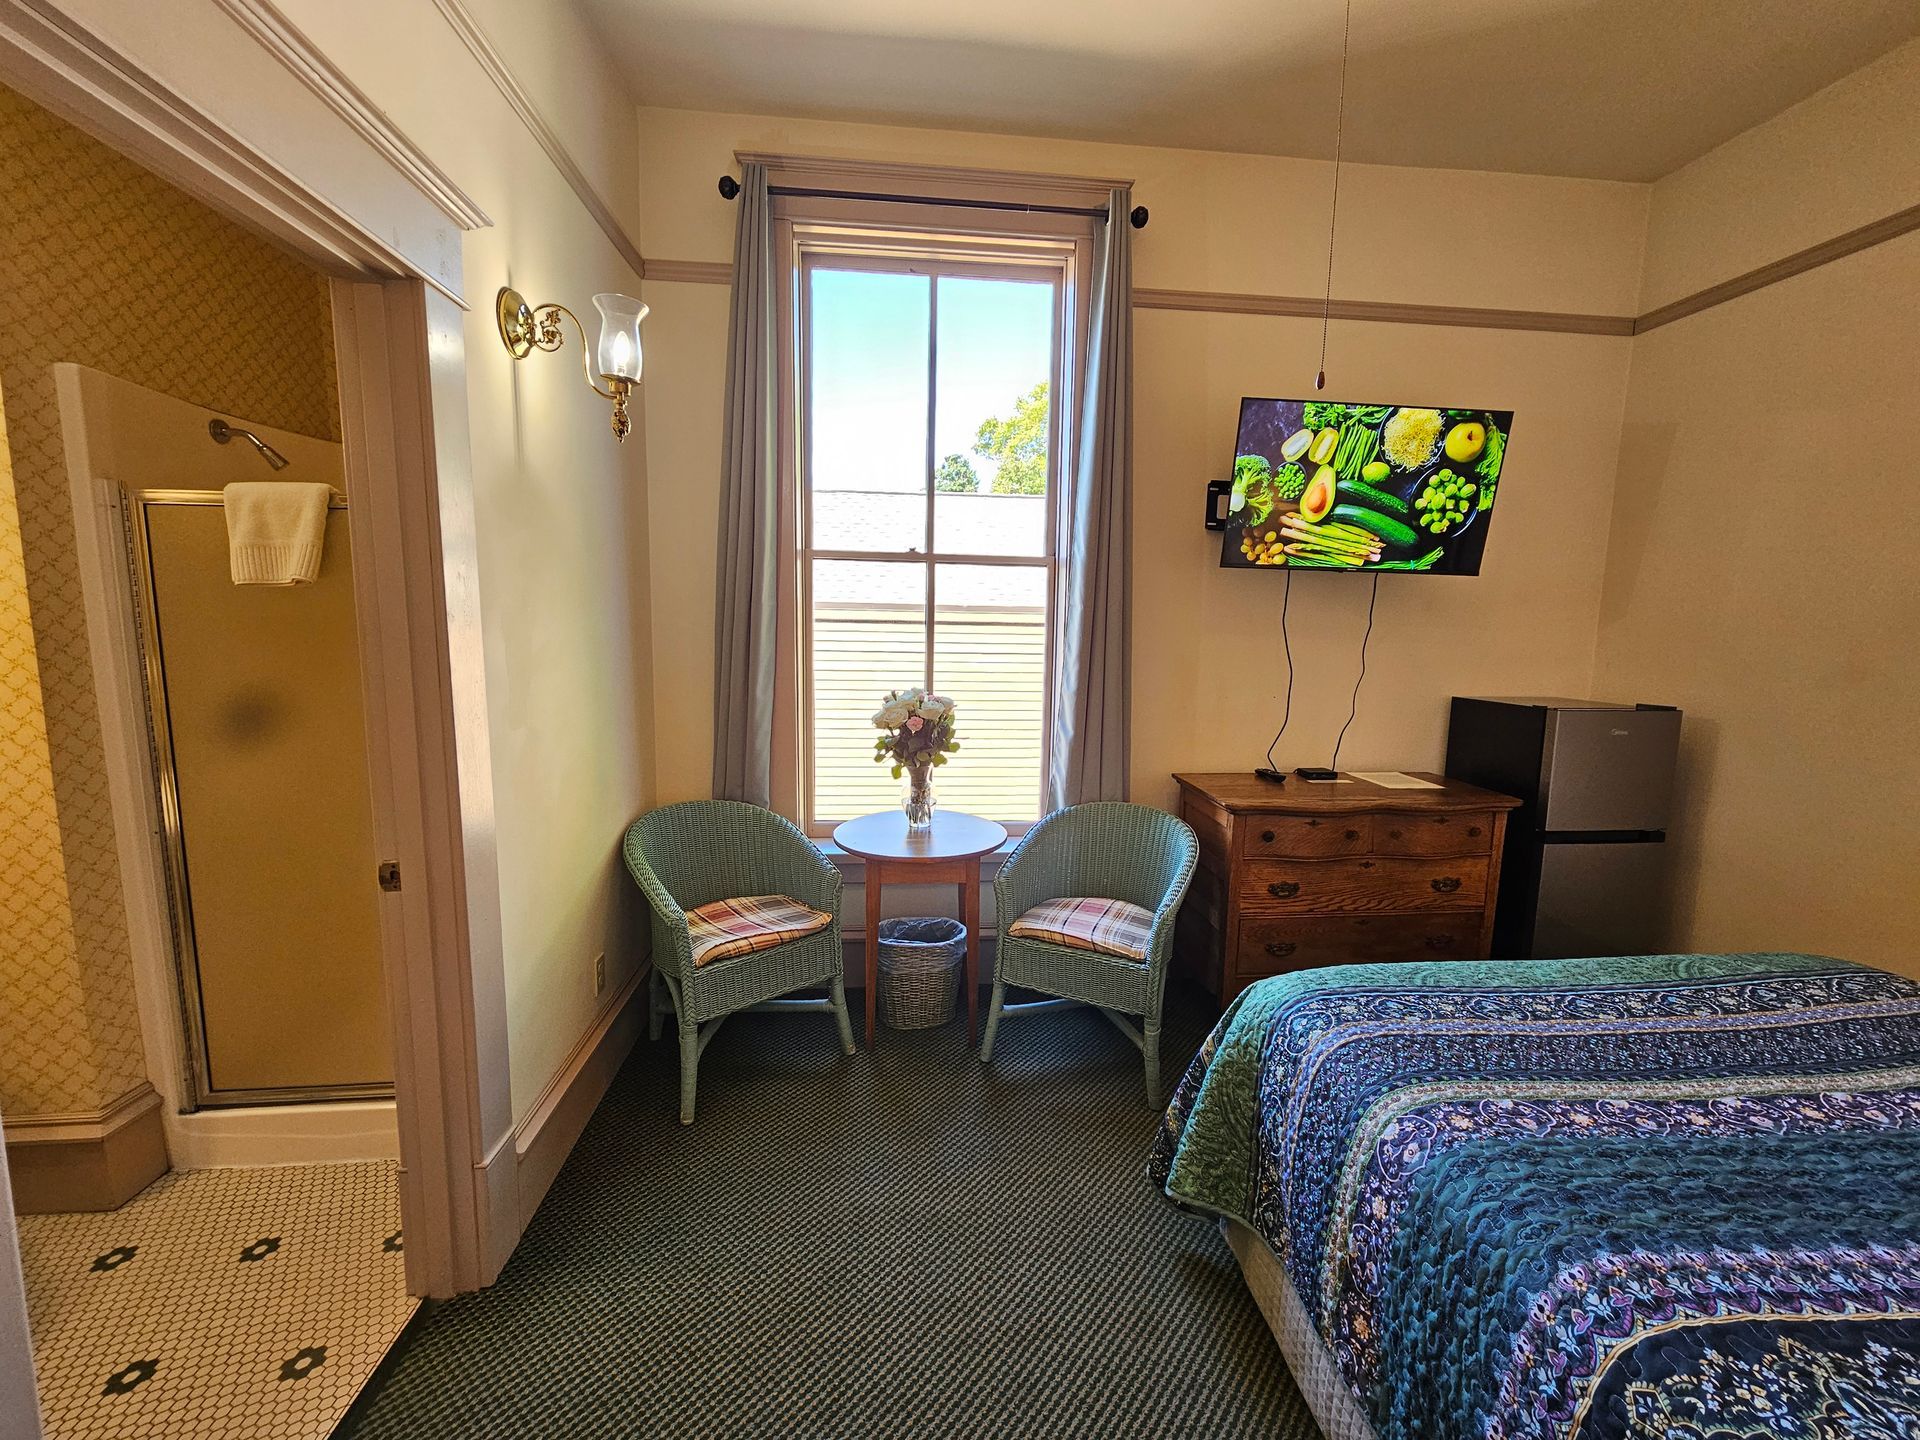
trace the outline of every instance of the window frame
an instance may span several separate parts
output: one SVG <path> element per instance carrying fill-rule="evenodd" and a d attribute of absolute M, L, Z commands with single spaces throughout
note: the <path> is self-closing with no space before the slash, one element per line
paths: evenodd
<path fill-rule="evenodd" d="M 932 659 L 937 609 L 935 578 L 941 565 L 980 564 L 1044 570 L 1047 578 L 1041 759 L 1036 811 L 1043 812 L 1054 738 L 1058 637 L 1067 555 L 1065 518 L 1078 434 L 1061 419 L 1077 413 L 1083 378 L 1094 221 L 1088 217 L 957 209 L 897 202 L 778 197 L 774 208 L 778 295 L 778 421 L 782 534 L 778 567 L 775 734 L 772 758 L 775 807 L 817 840 L 828 837 L 838 822 L 814 818 L 814 771 L 811 738 L 811 569 L 815 559 L 915 563 L 925 568 L 925 644 Z M 849 551 L 814 548 L 808 490 L 810 368 L 810 275 L 820 269 L 927 274 L 931 285 L 943 278 L 1029 279 L 1055 286 L 1046 542 L 1041 555 L 1003 556 L 943 553 L 934 548 L 933 421 L 937 406 L 938 298 L 929 295 L 927 551 Z M 1003 822 L 1016 837 L 1034 821 Z"/>

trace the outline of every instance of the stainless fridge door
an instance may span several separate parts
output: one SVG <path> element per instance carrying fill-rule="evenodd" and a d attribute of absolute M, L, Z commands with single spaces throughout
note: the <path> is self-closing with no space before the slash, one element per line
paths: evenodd
<path fill-rule="evenodd" d="M 1541 864 L 1532 952 L 1538 958 L 1657 954 L 1665 908 L 1666 845 L 1658 840 L 1629 842 L 1550 843 L 1540 846 Z"/>
<path fill-rule="evenodd" d="M 1666 830 L 1681 716 L 1676 710 L 1574 709 L 1551 711 L 1547 730 L 1541 830 L 1548 832 L 1657 831 Z"/>

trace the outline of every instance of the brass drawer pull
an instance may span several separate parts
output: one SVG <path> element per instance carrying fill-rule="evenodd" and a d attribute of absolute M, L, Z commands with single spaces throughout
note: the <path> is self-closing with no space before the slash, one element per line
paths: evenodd
<path fill-rule="evenodd" d="M 1267 942 L 1264 948 L 1268 955 L 1277 958 L 1284 958 L 1293 954 L 1297 949 L 1297 943 L 1288 941 Z"/>
<path fill-rule="evenodd" d="M 1348 841 L 1358 840 L 1360 832 L 1354 829 L 1349 829 L 1344 832 L 1344 838 Z"/>
<path fill-rule="evenodd" d="M 1475 825 L 1468 828 L 1467 833 L 1470 838 L 1477 838 L 1481 836 L 1483 832 L 1481 826 Z"/>
<path fill-rule="evenodd" d="M 1431 888 L 1437 893 L 1452 893 L 1458 891 L 1462 885 L 1462 881 L 1459 877 L 1445 876 L 1431 879 Z"/>
<path fill-rule="evenodd" d="M 1298 882 L 1285 881 L 1270 883 L 1267 887 L 1268 893 L 1275 898 L 1291 898 L 1298 895 L 1301 887 Z"/>
<path fill-rule="evenodd" d="M 1426 937 L 1424 944 L 1428 949 L 1438 951 L 1452 948 L 1456 943 L 1456 937 L 1448 934 L 1437 934 Z"/>
<path fill-rule="evenodd" d="M 1398 829 L 1393 829 L 1388 832 L 1389 838 L 1397 840 L 1402 838 L 1402 831 Z"/>
<path fill-rule="evenodd" d="M 1269 829 L 1261 832 L 1259 838 L 1263 844 L 1272 844 L 1276 837 L 1274 830 Z"/>

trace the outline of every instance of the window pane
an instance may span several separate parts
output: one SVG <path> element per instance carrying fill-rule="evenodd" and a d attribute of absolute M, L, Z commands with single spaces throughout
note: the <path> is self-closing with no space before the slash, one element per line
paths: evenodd
<path fill-rule="evenodd" d="M 1031 821 L 1039 815 L 1045 734 L 1046 625 L 1048 610 L 1048 573 L 1044 565 L 941 565 L 936 567 L 934 689 L 956 701 L 958 739 L 962 746 L 935 775 L 938 804 L 1003 821 Z"/>
<path fill-rule="evenodd" d="M 879 735 L 869 720 L 890 691 L 924 685 L 925 666 L 926 568 L 917 563 L 817 560 L 812 565 L 812 746 L 814 785 L 813 820 L 834 822 L 899 805 L 901 784 L 891 778 L 890 767 L 873 762 L 872 745 Z"/>
<path fill-rule="evenodd" d="M 935 424 L 936 492 L 935 545 L 942 554 L 1045 555 L 1056 289 L 1050 282 L 944 278 L 938 280 L 937 388 Z"/>
<path fill-rule="evenodd" d="M 918 552 L 926 550 L 926 452 L 930 279 L 923 275 L 814 269 L 810 274 L 811 343 L 809 385 L 810 506 L 814 549 Z"/>

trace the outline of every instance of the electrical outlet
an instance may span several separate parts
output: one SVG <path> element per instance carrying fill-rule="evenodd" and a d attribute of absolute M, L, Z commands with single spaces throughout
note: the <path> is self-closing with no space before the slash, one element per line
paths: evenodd
<path fill-rule="evenodd" d="M 596 995 L 603 993 L 606 985 L 606 959 L 604 951 L 595 955 L 592 964 L 594 991 Z"/>

